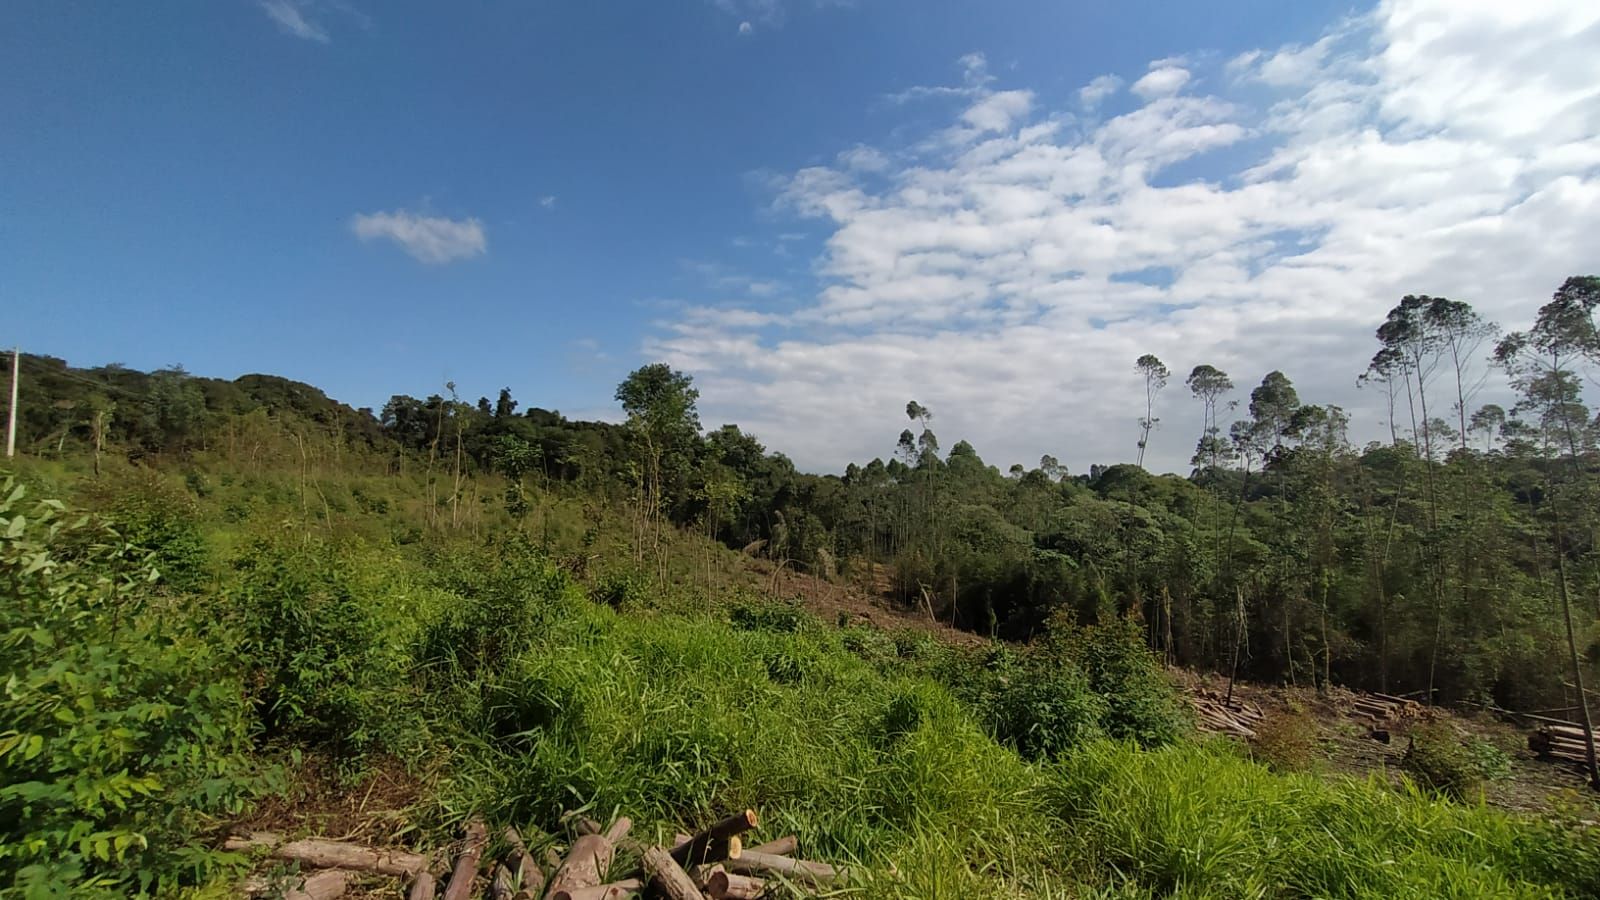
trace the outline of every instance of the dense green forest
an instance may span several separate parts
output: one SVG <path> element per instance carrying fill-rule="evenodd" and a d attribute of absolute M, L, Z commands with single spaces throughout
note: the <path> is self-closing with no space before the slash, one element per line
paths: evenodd
<path fill-rule="evenodd" d="M 722 809 L 755 806 L 826 858 L 864 863 L 865 896 L 1592 896 L 1600 892 L 1600 844 L 1582 812 L 1529 819 L 1435 797 L 1425 776 L 1408 787 L 1271 772 L 1221 741 L 1197 741 L 1162 663 L 1318 688 L 1339 684 L 1526 709 L 1572 707 L 1578 678 L 1594 681 L 1600 621 L 1600 423 L 1581 402 L 1600 354 L 1594 323 L 1600 278 L 1567 280 L 1526 331 L 1502 334 L 1458 301 L 1406 296 L 1378 326 L 1372 362 L 1360 377 L 1393 411 L 1387 440 L 1353 448 L 1338 407 L 1301 402 L 1287 374 L 1269 372 L 1249 391 L 1202 363 L 1183 382 L 1205 418 L 1188 475 L 1152 475 L 1135 462 L 1069 473 L 1051 457 L 1001 472 L 962 441 L 943 451 L 930 409 L 911 401 L 888 456 L 833 475 L 807 475 L 734 425 L 703 429 L 691 378 L 664 365 L 642 366 L 617 387 L 623 423 L 575 422 L 512 398 L 394 397 L 379 411 L 348 408 L 310 386 L 263 374 L 225 380 L 23 356 L 18 459 L 0 491 L 0 660 L 7 675 L 0 738 L 0 897 L 223 894 L 245 859 L 216 851 L 215 837 L 264 798 L 293 790 L 314 758 L 354 785 L 386 760 L 400 760 L 417 786 L 395 840 L 441 842 L 468 813 L 555 830 L 564 808 L 620 809 L 667 831 Z M 852 583 L 988 639 L 963 645 L 816 617 L 734 576 L 752 555 L 823 582 Z M 1148 449 L 1173 373 L 1149 355 L 1130 369 L 1147 390 L 1137 449 Z M 1473 403 L 1485 377 L 1504 377 L 1521 399 L 1508 409 Z"/>

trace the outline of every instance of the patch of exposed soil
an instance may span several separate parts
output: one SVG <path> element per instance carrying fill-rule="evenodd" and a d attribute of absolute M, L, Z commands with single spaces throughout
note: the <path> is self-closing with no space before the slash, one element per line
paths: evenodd
<path fill-rule="evenodd" d="M 952 644 L 971 645 L 983 643 L 985 638 L 933 618 L 926 610 L 910 608 L 891 599 L 891 587 L 887 567 L 875 566 L 868 577 L 854 580 L 826 579 L 795 571 L 787 566 L 778 567 L 770 558 L 748 559 L 748 569 L 759 589 L 782 599 L 798 600 L 809 610 L 828 623 L 869 624 L 885 630 L 912 629 L 927 633 Z"/>
<path fill-rule="evenodd" d="M 313 834 L 333 839 L 390 847 L 407 843 L 406 834 L 411 829 L 404 812 L 423 797 L 426 784 L 408 771 L 402 762 L 391 757 L 374 760 L 355 780 L 341 775 L 327 758 L 310 754 L 289 772 L 290 782 L 284 794 L 265 797 L 245 819 L 233 826 L 237 832 L 270 831 L 291 835 Z"/>

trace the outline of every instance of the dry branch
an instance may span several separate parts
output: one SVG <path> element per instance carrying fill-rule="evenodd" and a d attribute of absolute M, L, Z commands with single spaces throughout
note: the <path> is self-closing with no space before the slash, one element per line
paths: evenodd
<path fill-rule="evenodd" d="M 550 896 L 555 899 L 558 891 L 568 891 L 600 885 L 610 867 L 614 851 L 613 845 L 600 834 L 584 834 L 574 841 L 566 857 L 549 881 Z"/>
<path fill-rule="evenodd" d="M 764 895 L 766 888 L 766 880 L 756 877 L 729 873 L 723 866 L 717 865 L 706 871 L 702 882 L 705 894 L 713 900 L 754 900 Z"/>
<path fill-rule="evenodd" d="M 841 878 L 840 871 L 826 864 L 763 853 L 747 851 L 738 858 L 725 861 L 724 866 L 729 873 L 760 876 L 769 875 L 780 875 L 794 880 L 812 884 L 825 884 Z"/>
<path fill-rule="evenodd" d="M 668 900 L 703 900 L 703 896 L 698 887 L 668 851 L 656 846 L 645 847 L 635 842 L 628 842 L 628 849 L 638 854 L 641 867 L 646 874 L 652 887 Z"/>
<path fill-rule="evenodd" d="M 348 890 L 350 873 L 339 869 L 324 869 L 301 878 L 295 875 L 289 884 L 264 877 L 252 877 L 242 885 L 244 893 L 253 897 L 281 897 L 285 900 L 332 900 L 343 895 Z"/>
<path fill-rule="evenodd" d="M 268 850 L 273 857 L 298 862 L 317 868 L 337 868 L 406 877 L 415 875 L 427 868 L 427 857 L 403 851 L 375 848 L 363 845 L 317 839 L 307 839 L 285 842 L 277 833 L 257 832 L 244 837 L 234 836 L 225 841 L 224 848 L 231 851 Z"/>
<path fill-rule="evenodd" d="M 631 830 L 632 820 L 624 816 L 616 819 L 604 833 L 604 837 L 614 845 L 621 841 Z"/>
<path fill-rule="evenodd" d="M 541 896 L 545 885 L 545 874 L 534 861 L 517 829 L 508 826 L 503 833 L 503 839 L 508 847 L 504 863 L 513 876 L 513 882 L 522 891 L 532 896 Z"/>
<path fill-rule="evenodd" d="M 780 856 L 792 856 L 798 848 L 797 836 L 789 835 L 784 837 L 745 849 L 744 852 L 757 852 Z"/>
<path fill-rule="evenodd" d="M 646 883 L 640 878 L 629 878 L 610 883 L 578 888 L 556 890 L 549 895 L 549 900 L 618 900 L 629 895 L 643 892 Z"/>
<path fill-rule="evenodd" d="M 436 880 L 434 875 L 427 871 L 421 871 L 414 879 L 407 895 L 408 900 L 434 900 L 436 893 Z"/>

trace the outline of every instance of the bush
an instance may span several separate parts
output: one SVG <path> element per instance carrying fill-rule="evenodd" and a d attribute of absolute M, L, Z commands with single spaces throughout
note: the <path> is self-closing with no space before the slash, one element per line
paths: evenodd
<path fill-rule="evenodd" d="M 1270 712 L 1254 729 L 1256 733 L 1250 745 L 1252 757 L 1278 771 L 1301 771 L 1311 768 L 1318 755 L 1317 730 L 1315 721 L 1300 706 L 1292 705 L 1288 710 Z"/>
<path fill-rule="evenodd" d="M 453 595 L 453 601 L 422 624 L 420 638 L 414 654 L 433 684 L 440 685 L 460 676 L 473 677 L 501 672 L 517 658 L 549 624 L 585 604 L 572 580 L 518 535 L 478 554 L 461 553 L 438 561 L 441 587 Z"/>
<path fill-rule="evenodd" d="M 59 502 L 43 501 L 25 510 L 24 493 L 7 478 L 0 490 L 0 665 L 8 680 L 0 701 L 0 880 L 22 896 L 129 896 L 198 883 L 215 871 L 220 859 L 198 838 L 218 817 L 238 813 L 259 783 L 247 762 L 249 712 L 238 681 L 187 608 L 149 593 L 154 576 L 148 554 L 136 552 L 107 527 L 91 519 L 70 520 Z"/>
<path fill-rule="evenodd" d="M 367 602 L 354 591 L 345 573 L 346 564 L 329 546 L 261 540 L 250 546 L 235 562 L 238 582 L 229 589 L 230 634 L 238 660 L 248 671 L 248 691 L 267 738 L 322 745 L 339 753 L 354 754 L 388 746 L 404 720 L 396 716 L 394 692 L 404 685 L 400 661 L 387 646 L 379 618 Z"/>
<path fill-rule="evenodd" d="M 156 473 L 140 471 L 125 485 L 116 488 L 100 487 L 94 498 L 109 524 L 138 552 L 148 554 L 161 582 L 176 591 L 195 591 L 206 585 L 210 577 L 208 551 L 199 529 L 197 512 L 191 498 L 167 485 Z"/>
<path fill-rule="evenodd" d="M 758 599 L 744 599 L 733 603 L 729 613 L 730 622 L 738 629 L 749 631 L 761 631 L 777 633 L 793 633 L 799 631 L 811 617 L 798 602 Z"/>
<path fill-rule="evenodd" d="M 1470 746 L 1452 726 L 1442 722 L 1420 724 L 1409 735 L 1410 742 L 1403 761 L 1403 769 L 1425 787 L 1454 798 L 1465 798 L 1481 790 L 1482 783 L 1491 773 L 1486 766 L 1481 747 Z M 1497 762 L 1494 758 L 1486 758 L 1490 768 Z"/>
<path fill-rule="evenodd" d="M 1191 731 L 1192 713 L 1166 675 L 1157 656 L 1147 648 L 1139 622 L 1123 619 L 1081 628 L 1060 620 L 1052 622 L 1044 644 L 1047 652 L 1064 664 L 1071 661 L 1086 675 L 1092 689 L 1105 698 L 1106 710 L 1100 724 L 1112 738 L 1135 741 L 1146 748 L 1173 743 Z"/>
<path fill-rule="evenodd" d="M 1094 693 L 1086 676 L 1072 662 L 1055 660 L 1042 653 L 1019 653 L 997 643 L 977 652 L 952 652 L 936 669 L 938 676 L 968 705 L 994 738 L 1029 759 L 1049 758 L 1103 734 L 1100 723 L 1106 715 L 1106 700 Z"/>

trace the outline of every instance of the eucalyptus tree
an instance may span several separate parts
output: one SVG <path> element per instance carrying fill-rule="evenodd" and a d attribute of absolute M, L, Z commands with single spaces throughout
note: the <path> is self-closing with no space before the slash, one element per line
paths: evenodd
<path fill-rule="evenodd" d="M 1137 446 L 1136 466 L 1144 468 L 1143 460 L 1151 432 L 1159 423 L 1153 412 L 1155 400 L 1160 391 L 1165 387 L 1170 376 L 1170 371 L 1160 359 L 1151 354 L 1143 354 L 1135 361 L 1135 369 L 1143 377 L 1145 394 L 1145 415 L 1139 420 L 1140 428 L 1140 436 Z"/>
<path fill-rule="evenodd" d="M 1437 343 L 1443 356 L 1448 357 L 1455 384 L 1456 398 L 1454 406 L 1457 413 L 1460 449 L 1466 451 L 1469 431 L 1467 404 L 1483 385 L 1487 372 L 1475 369 L 1479 351 L 1497 332 L 1497 326 L 1485 320 L 1467 303 L 1433 296 L 1423 311 L 1423 321 Z"/>
<path fill-rule="evenodd" d="M 1585 440 L 1589 412 L 1582 402 L 1582 365 L 1600 360 L 1600 335 L 1593 320 L 1596 307 L 1600 305 L 1600 276 L 1578 276 L 1567 279 L 1540 311 L 1531 330 L 1509 334 L 1496 345 L 1493 358 L 1510 375 L 1521 398 L 1515 411 L 1535 414 L 1546 456 L 1564 456 L 1565 484 L 1552 477 L 1553 466 L 1546 466 L 1546 485 L 1554 520 L 1553 535 L 1557 590 L 1564 622 L 1570 666 L 1585 735 L 1586 762 L 1592 786 L 1600 791 L 1600 774 L 1573 616 L 1567 560 L 1566 522 L 1568 498 L 1576 491 L 1583 472 L 1583 455 L 1593 451 L 1592 434 Z"/>
<path fill-rule="evenodd" d="M 1469 421 L 1468 429 L 1470 434 L 1480 436 L 1484 443 L 1484 453 L 1492 452 L 1496 438 L 1504 427 L 1507 420 L 1506 410 L 1498 404 L 1489 403 L 1484 405 L 1474 412 Z"/>
<path fill-rule="evenodd" d="M 1211 470 L 1217 467 L 1222 444 L 1216 413 L 1219 399 L 1234 390 L 1234 384 L 1226 373 L 1208 364 L 1202 364 L 1194 367 L 1185 382 L 1194 397 L 1203 403 L 1202 433 L 1197 443 L 1193 463 L 1198 469 L 1203 461 Z"/>

